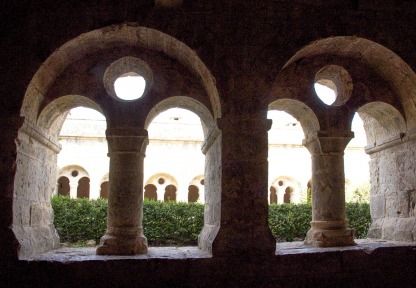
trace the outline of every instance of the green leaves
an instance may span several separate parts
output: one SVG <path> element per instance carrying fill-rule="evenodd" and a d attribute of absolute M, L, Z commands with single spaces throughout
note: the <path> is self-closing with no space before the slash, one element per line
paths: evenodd
<path fill-rule="evenodd" d="M 51 200 L 54 211 L 54 223 L 62 242 L 74 242 L 92 240 L 99 241 L 100 237 L 103 236 L 106 228 L 107 206 L 107 201 L 103 199 L 91 200 L 83 198 L 75 199 L 71 199 L 67 197 L 55 196 Z"/>
<path fill-rule="evenodd" d="M 201 204 L 194 204 L 182 203 L 149 201 L 145 200 L 143 209 L 144 215 L 143 223 L 144 231 L 150 245 L 196 245 L 198 236 L 203 226 L 203 214 L 204 206 Z M 94 200 L 82 199 L 71 199 L 67 197 L 56 196 L 52 198 L 52 206 L 54 210 L 54 223 L 62 242 L 81 242 L 89 240 L 94 240 L 98 241 L 104 235 L 106 228 L 107 206 L 107 200 L 101 199 Z"/>
<path fill-rule="evenodd" d="M 144 216 L 143 222 L 144 232 L 150 245 L 154 246 L 161 245 L 196 245 L 198 236 L 203 226 L 203 214 L 204 208 L 203 204 L 149 201 L 145 199 L 143 208 Z M 94 200 L 82 199 L 71 199 L 67 197 L 56 196 L 51 199 L 55 216 L 54 223 L 62 242 L 80 243 L 90 240 L 98 240 L 104 235 L 106 228 L 107 206 L 107 200 L 101 199 Z M 269 225 L 273 234 L 278 241 L 286 241 L 303 240 L 310 226 L 311 216 L 311 204 L 284 204 L 280 205 L 272 204 L 269 208 Z M 369 203 L 346 203 L 346 212 L 350 227 L 356 229 L 356 238 L 365 238 L 371 221 Z"/>
<path fill-rule="evenodd" d="M 153 245 L 197 245 L 197 238 L 203 226 L 203 212 L 204 208 L 203 204 L 166 202 L 149 201 L 145 200 L 144 205 L 144 217 L 143 222 L 144 232 L 149 242 Z"/>
<path fill-rule="evenodd" d="M 310 204 L 285 204 L 279 205 L 273 204 L 269 206 L 269 225 L 273 235 L 279 241 L 287 241 L 302 240 L 305 238 L 306 234 L 310 227 L 311 216 L 312 214 L 312 209 Z M 366 238 L 371 221 L 369 203 L 346 203 L 346 214 L 350 227 L 355 229 L 355 238 Z"/>
<path fill-rule="evenodd" d="M 355 229 L 355 238 L 366 238 L 370 224 L 371 224 L 370 207 L 368 203 L 347 203 L 346 210 L 347 218 L 349 221 L 349 226 Z"/>
<path fill-rule="evenodd" d="M 311 206 L 308 204 L 283 204 L 279 205 L 275 204 L 269 205 L 269 225 L 273 235 L 279 241 L 286 241 L 303 240 L 310 226 L 311 218 Z"/>

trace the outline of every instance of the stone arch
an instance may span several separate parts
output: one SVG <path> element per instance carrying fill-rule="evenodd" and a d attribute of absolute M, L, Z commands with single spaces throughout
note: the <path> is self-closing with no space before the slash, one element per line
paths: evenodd
<path fill-rule="evenodd" d="M 165 203 L 167 201 L 171 201 L 176 202 L 176 197 L 177 187 L 174 185 L 170 184 L 165 187 L 164 199 Z"/>
<path fill-rule="evenodd" d="M 108 199 L 109 191 L 109 181 L 105 181 L 100 184 L 100 198 L 107 199 Z"/>
<path fill-rule="evenodd" d="M 72 198 L 78 198 L 82 197 L 85 198 L 89 198 L 89 181 L 90 177 L 88 171 L 79 165 L 74 164 L 72 165 L 68 165 L 60 169 L 58 173 L 59 177 L 67 177 L 68 179 L 70 188 L 69 195 Z M 85 180 L 88 179 L 88 181 Z"/>
<path fill-rule="evenodd" d="M 37 119 L 37 123 L 38 127 L 45 129 L 49 132 L 53 134 L 58 134 L 66 118 L 68 111 L 74 108 L 79 107 L 84 107 L 94 109 L 104 115 L 103 111 L 97 103 L 90 99 L 84 96 L 78 95 L 67 95 L 58 98 L 54 100 L 44 107 L 40 113 Z"/>
<path fill-rule="evenodd" d="M 289 186 L 288 185 L 285 189 L 284 193 L 283 202 L 283 203 L 288 204 L 290 204 L 292 201 L 293 187 Z"/>
<path fill-rule="evenodd" d="M 144 198 L 150 200 L 157 201 L 157 187 L 153 184 L 147 184 L 144 188 Z"/>
<path fill-rule="evenodd" d="M 165 192 L 167 186 L 171 185 L 175 187 L 178 187 L 178 183 L 176 179 L 171 175 L 167 173 L 159 173 L 155 174 L 148 179 L 145 183 L 145 187 L 149 185 L 152 185 L 156 187 L 156 200 L 159 199 L 164 199 L 166 190 Z M 176 199 L 176 189 L 175 191 L 175 201 Z M 171 196 L 173 195 L 168 194 Z"/>
<path fill-rule="evenodd" d="M 313 110 L 301 101 L 293 99 L 278 99 L 269 104 L 268 110 L 276 110 L 283 111 L 290 114 L 299 121 L 302 127 L 303 131 L 305 135 L 305 139 L 310 139 L 316 137 L 316 133 L 320 130 L 320 125 L 317 117 Z"/>
<path fill-rule="evenodd" d="M 302 59 L 316 57 L 322 55 L 331 55 L 349 58 L 353 61 L 364 63 L 378 75 L 387 82 L 399 99 L 404 110 L 405 116 L 408 122 L 408 127 L 412 129 L 416 128 L 416 75 L 409 65 L 396 54 L 387 48 L 377 43 L 367 39 L 353 36 L 337 36 L 323 39 L 313 42 L 299 50 L 285 65 L 283 69 L 297 62 Z"/>
<path fill-rule="evenodd" d="M 192 184 L 188 186 L 188 203 L 194 203 L 198 201 L 199 197 L 199 190 L 198 186 Z"/>
<path fill-rule="evenodd" d="M 78 180 L 77 194 L 77 198 L 85 198 L 89 199 L 90 191 L 90 181 L 89 177 L 83 177 Z"/>
<path fill-rule="evenodd" d="M 370 102 L 360 107 L 357 112 L 363 121 L 367 140 L 367 144 L 371 147 L 402 138 L 406 134 L 407 129 L 405 120 L 400 112 L 396 108 L 389 104 L 378 101 Z"/>
<path fill-rule="evenodd" d="M 302 191 L 301 186 L 299 181 L 292 177 L 288 176 L 279 176 L 273 181 L 270 188 L 270 192 L 276 191 L 276 204 L 289 203 L 300 203 L 302 197 L 301 193 Z M 270 196 L 271 198 L 271 193 Z"/>
<path fill-rule="evenodd" d="M 174 96 L 165 99 L 161 101 L 152 108 L 149 112 L 146 118 L 145 125 L 145 129 L 147 129 L 154 118 L 159 114 L 171 108 L 182 108 L 190 111 L 196 114 L 200 118 L 205 138 L 206 138 L 211 130 L 215 128 L 215 123 L 210 111 L 205 105 L 198 101 L 190 97 L 186 96 Z"/>
<path fill-rule="evenodd" d="M 211 113 L 206 106 L 191 97 L 185 96 L 173 96 L 161 101 L 150 110 L 146 118 L 145 125 L 146 130 L 154 118 L 162 112 L 170 108 L 181 108 L 186 109 L 198 115 L 201 121 L 204 137 L 204 142 L 201 147 L 202 151 L 205 155 L 205 164 L 204 185 L 197 185 L 200 193 L 200 198 L 203 197 L 205 206 L 204 213 L 204 227 L 198 239 L 198 246 L 204 250 L 211 251 L 213 242 L 218 232 L 220 224 L 221 206 L 220 207 L 221 197 L 221 133 L 217 126 Z"/>
<path fill-rule="evenodd" d="M 57 195 L 62 196 L 68 196 L 69 198 L 70 192 L 69 178 L 65 176 L 59 176 L 57 183 L 58 181 Z"/>
<path fill-rule="evenodd" d="M 79 179 L 79 178 L 84 176 L 89 177 L 89 174 L 87 170 L 81 166 L 76 164 L 70 164 L 72 165 L 68 165 L 61 168 L 58 173 L 60 176 L 65 175 L 70 175 Z M 78 171 L 78 175 L 74 176 L 72 174 L 74 171 Z"/>
<path fill-rule="evenodd" d="M 269 191 L 270 189 L 269 203 L 272 204 L 277 204 L 277 191 L 275 187 L 274 186 L 270 186 L 270 187 Z"/>
<path fill-rule="evenodd" d="M 98 52 L 103 49 L 107 49 L 122 44 L 130 46 L 139 47 L 160 52 L 176 60 L 183 65 L 200 80 L 210 100 L 214 118 L 221 118 L 221 104 L 214 78 L 209 70 L 196 53 L 192 49 L 182 42 L 164 33 L 154 29 L 124 23 L 95 30 L 82 34 L 75 38 L 67 42 L 52 53 L 49 57 L 40 67 L 32 79 L 26 91 L 21 111 L 21 115 L 25 117 L 27 121 L 35 123 L 44 96 L 55 81 L 64 70 L 71 64 L 81 59 L 91 53 Z"/>
<path fill-rule="evenodd" d="M 107 173 L 101 178 L 100 185 L 100 198 L 107 199 L 108 199 L 109 191 L 109 174 Z"/>
<path fill-rule="evenodd" d="M 199 175 L 194 177 L 191 181 L 189 186 L 188 187 L 188 203 L 190 199 L 194 199 L 196 200 L 191 202 L 204 202 L 205 186 L 205 176 L 203 175 Z M 194 196 L 190 197 L 192 193 Z M 191 192 L 194 191 L 196 192 Z"/>

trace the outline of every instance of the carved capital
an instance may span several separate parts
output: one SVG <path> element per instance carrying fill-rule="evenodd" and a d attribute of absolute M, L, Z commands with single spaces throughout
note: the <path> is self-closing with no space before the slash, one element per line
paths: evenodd
<path fill-rule="evenodd" d="M 108 142 L 109 150 L 109 156 L 113 153 L 127 153 L 140 154 L 144 156 L 144 152 L 148 144 L 148 134 L 147 130 L 133 127 L 123 127 L 121 128 L 115 128 L 107 129 L 106 133 L 106 137 Z"/>
<path fill-rule="evenodd" d="M 329 136 L 318 133 L 318 136 L 311 139 L 303 139 L 303 145 L 309 150 L 312 155 L 317 155 L 330 154 L 334 155 L 338 154 L 343 155 L 345 149 L 349 142 L 354 136 L 353 131 L 344 135 Z"/>

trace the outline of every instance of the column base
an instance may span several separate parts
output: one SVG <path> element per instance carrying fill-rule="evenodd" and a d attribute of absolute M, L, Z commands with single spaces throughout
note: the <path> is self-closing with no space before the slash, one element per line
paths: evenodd
<path fill-rule="evenodd" d="M 307 233 L 305 241 L 305 244 L 314 246 L 315 247 L 326 247 L 349 246 L 356 245 L 354 241 L 354 229 L 348 228 L 346 222 L 342 221 L 312 221 L 310 230 Z"/>
<path fill-rule="evenodd" d="M 146 236 L 137 236 L 133 237 L 130 235 L 119 235 L 105 234 L 100 241 L 100 245 L 97 247 L 96 252 L 97 255 L 127 255 L 146 254 L 148 246 Z"/>

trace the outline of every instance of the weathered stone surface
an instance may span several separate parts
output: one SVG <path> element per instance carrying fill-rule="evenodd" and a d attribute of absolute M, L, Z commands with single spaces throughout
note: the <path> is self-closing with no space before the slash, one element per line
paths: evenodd
<path fill-rule="evenodd" d="M 415 5 L 412 1 L 314 1 L 307 0 L 281 1 L 106 1 L 100 4 L 81 1 L 6 1 L 2 8 L 2 79 L 0 104 L 2 115 L 0 219 L 0 281 L 8 286 L 19 287 L 53 286 L 168 287 L 413 287 L 416 279 L 414 249 L 401 247 L 370 250 L 332 251 L 325 253 L 274 255 L 274 242 L 267 228 L 267 139 L 266 114 L 269 104 L 282 100 L 284 104 L 276 106 L 300 119 L 308 141 L 317 136 L 346 136 L 355 111 L 362 113 L 369 140 L 372 206 L 373 223 L 369 235 L 378 238 L 408 240 L 416 234 L 413 223 L 415 215 L 416 165 L 415 131 L 416 125 L 416 61 L 413 44 L 416 38 Z M 207 165 L 211 168 L 207 173 L 213 194 L 207 200 L 205 227 L 200 238 L 201 248 L 214 252 L 211 259 L 119 259 L 112 261 L 87 260 L 63 264 L 45 261 L 16 261 L 18 256 L 30 256 L 58 246 L 58 238 L 52 224 L 49 198 L 56 183 L 56 154 L 60 147 L 54 143 L 65 109 L 95 103 L 106 115 L 110 128 L 124 127 L 143 128 L 152 107 L 172 96 L 197 98 L 209 110 L 213 119 L 221 118 L 228 122 L 220 138 L 206 154 L 213 154 Z M 124 103 L 108 97 L 102 83 L 103 73 L 109 64 L 124 56 L 138 57 L 151 66 L 155 82 L 145 99 Z M 322 191 L 333 190 L 314 202 L 314 214 L 329 227 L 341 219 L 336 231 L 351 235 L 343 220 L 341 158 L 330 153 L 322 162 Z M 353 88 L 351 98 L 339 107 L 324 106 L 312 91 L 316 73 L 327 65 L 339 65 L 350 73 Z M 139 204 L 120 199 L 119 204 L 126 203 L 127 219 L 136 217 Z M 129 172 L 123 185 L 141 189 L 136 173 Z M 124 223 L 125 217 L 115 212 L 111 227 Z M 66 105 L 57 107 L 49 104 L 64 96 Z M 25 116 L 25 128 L 18 120 L 20 115 Z M 133 229 L 133 244 L 139 233 Z M 57 113 L 46 113 L 53 106 Z M 334 205 L 333 210 L 321 204 Z"/>

